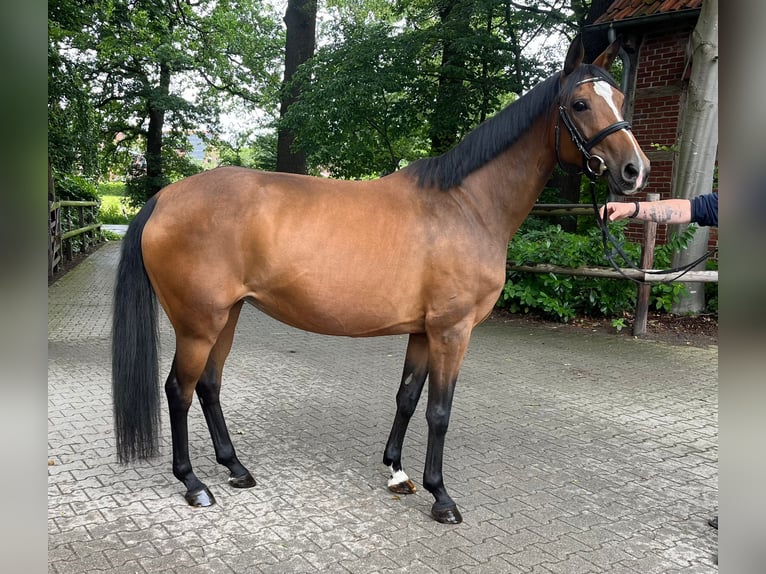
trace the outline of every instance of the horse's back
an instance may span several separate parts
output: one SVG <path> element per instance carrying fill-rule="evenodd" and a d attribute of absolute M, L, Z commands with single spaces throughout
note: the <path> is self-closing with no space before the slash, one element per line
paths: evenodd
<path fill-rule="evenodd" d="M 421 294 L 427 251 L 422 240 L 429 234 L 420 203 L 413 200 L 404 175 L 367 182 L 352 182 L 235 168 L 220 168 L 176 182 L 159 193 L 154 213 L 144 229 L 143 245 L 145 265 L 165 310 L 204 306 L 224 310 L 243 297 L 272 316 L 300 328 L 332 334 L 367 335 L 422 330 L 424 311 Z"/>

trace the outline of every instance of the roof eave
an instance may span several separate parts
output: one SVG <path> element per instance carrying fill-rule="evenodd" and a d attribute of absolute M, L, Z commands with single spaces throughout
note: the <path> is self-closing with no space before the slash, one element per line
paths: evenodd
<path fill-rule="evenodd" d="M 699 17 L 702 8 L 693 8 L 670 12 L 634 17 L 621 20 L 598 23 L 584 26 L 584 30 L 588 30 L 599 31 L 611 28 L 620 29 L 642 27 L 646 25 L 656 25 L 671 22 L 695 19 Z"/>

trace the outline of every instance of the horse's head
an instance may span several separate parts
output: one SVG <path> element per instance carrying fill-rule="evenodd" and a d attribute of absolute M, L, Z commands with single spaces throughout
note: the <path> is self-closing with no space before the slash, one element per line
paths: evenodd
<path fill-rule="evenodd" d="M 645 186 L 650 168 L 650 163 L 630 130 L 630 124 L 623 119 L 621 111 L 624 98 L 608 71 L 619 50 L 619 40 L 615 41 L 591 64 L 583 64 L 584 50 L 579 36 L 571 43 L 561 76 L 558 118 L 556 126 L 556 147 L 559 164 L 571 164 L 582 168 L 589 177 L 606 176 L 611 192 L 621 195 L 630 195 L 639 191 Z"/>

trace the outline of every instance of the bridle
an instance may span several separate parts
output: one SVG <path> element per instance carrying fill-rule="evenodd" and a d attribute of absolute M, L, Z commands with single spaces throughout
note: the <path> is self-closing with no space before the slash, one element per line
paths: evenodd
<path fill-rule="evenodd" d="M 602 217 L 598 206 L 596 194 L 596 179 L 602 176 L 608 169 L 603 158 L 591 152 L 592 148 L 611 134 L 623 129 L 631 130 L 631 124 L 624 120 L 616 122 L 599 131 L 589 141 L 585 139 L 572 120 L 565 106 L 559 104 L 559 112 L 555 128 L 555 151 L 558 164 L 564 172 L 570 172 L 561 160 L 559 153 L 559 142 L 560 134 L 559 119 L 563 122 L 569 132 L 572 141 L 583 156 L 582 172 L 586 174 L 590 181 L 591 198 L 596 220 L 601 232 L 605 257 L 616 271 L 624 278 L 640 284 L 650 283 L 648 281 L 629 276 L 622 270 L 615 260 L 615 256 L 619 255 L 631 269 L 640 271 L 646 274 L 661 274 L 680 273 L 674 278 L 656 282 L 663 283 L 669 283 L 677 280 L 682 276 L 715 253 L 717 249 L 711 250 L 692 262 L 685 265 L 673 268 L 660 270 L 646 270 L 634 264 L 625 252 L 617 239 L 609 232 L 606 216 Z M 591 77 L 576 82 L 575 87 L 586 83 L 608 80 L 598 77 Z M 597 161 L 595 167 L 591 165 L 591 160 Z"/>
<path fill-rule="evenodd" d="M 586 141 L 572 120 L 565 106 L 559 104 L 559 114 L 555 127 L 555 149 L 557 161 L 560 167 L 565 171 L 567 170 L 560 158 L 559 149 L 560 130 L 558 118 L 562 121 L 568 130 L 572 141 L 583 156 L 583 164 L 582 169 L 592 180 L 603 175 L 608 170 L 604 159 L 597 155 L 591 153 L 592 148 L 611 134 L 623 129 L 631 131 L 631 124 L 623 119 L 606 127 L 593 136 L 590 140 Z M 590 77 L 577 82 L 575 87 L 588 83 L 608 80 L 598 77 Z M 591 159 L 598 162 L 595 169 L 591 166 Z"/>

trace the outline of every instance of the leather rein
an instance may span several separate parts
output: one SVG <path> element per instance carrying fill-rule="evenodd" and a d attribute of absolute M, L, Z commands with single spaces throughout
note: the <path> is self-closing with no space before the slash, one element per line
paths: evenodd
<path fill-rule="evenodd" d="M 602 242 L 605 256 L 613 268 L 624 278 L 640 284 L 655 283 L 669 283 L 675 281 L 714 254 L 718 249 L 710 250 L 692 262 L 682 266 L 660 270 L 646 270 L 634 264 L 624 250 L 621 243 L 609 232 L 608 223 L 605 218 L 601 216 L 596 195 L 596 179 L 604 174 L 608 169 L 603 158 L 591 152 L 592 148 L 611 134 L 623 129 L 631 131 L 631 124 L 624 120 L 613 123 L 600 131 L 589 140 L 585 139 L 575 125 L 567 111 L 565 106 L 559 104 L 559 112 L 555 128 L 555 149 L 557 162 L 563 171 L 570 172 L 561 161 L 559 153 L 560 119 L 568 130 L 572 141 L 583 156 L 583 167 L 578 169 L 580 173 L 585 173 L 590 181 L 591 198 L 596 220 L 602 236 Z M 628 267 L 646 274 L 655 275 L 678 273 L 678 275 L 670 279 L 652 282 L 630 276 L 625 273 L 615 260 L 615 255 L 619 255 Z M 574 87 L 587 83 L 607 80 L 597 77 L 592 77 L 577 82 Z M 592 165 L 592 159 L 597 163 Z"/>

